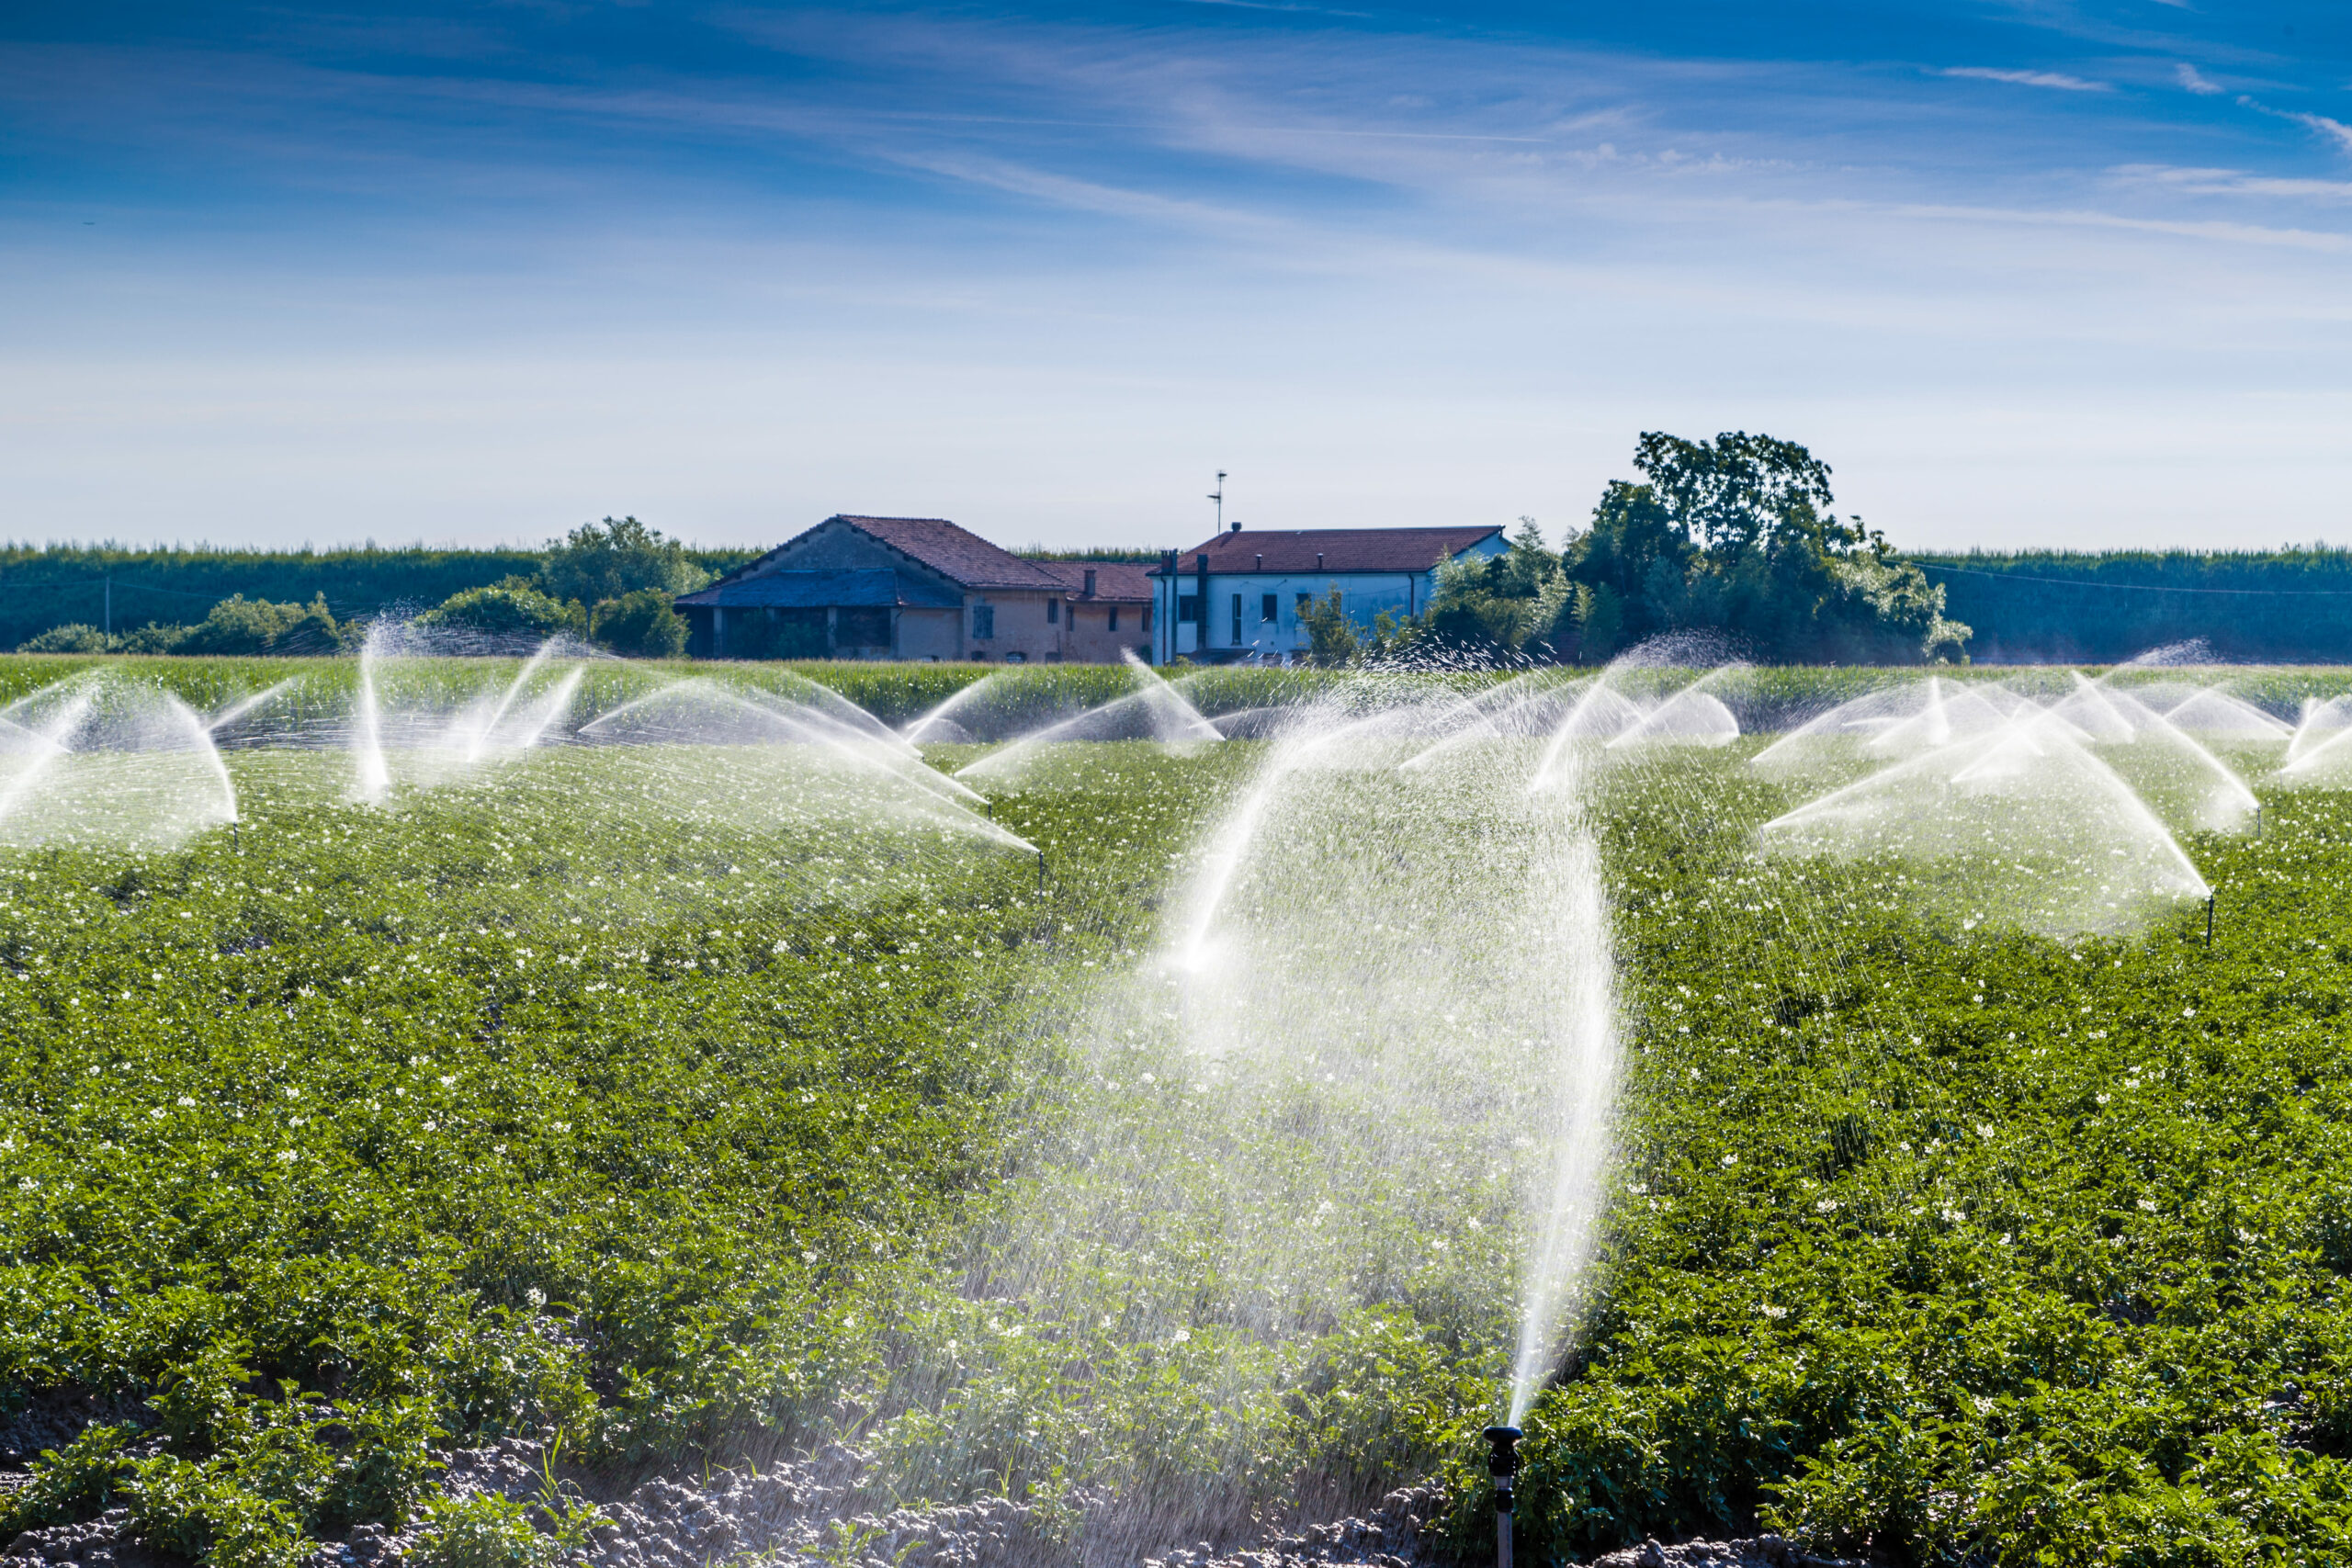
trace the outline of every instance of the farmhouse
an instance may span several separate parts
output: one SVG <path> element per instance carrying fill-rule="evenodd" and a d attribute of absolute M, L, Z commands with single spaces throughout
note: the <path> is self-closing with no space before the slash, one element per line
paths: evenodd
<path fill-rule="evenodd" d="M 1212 662 L 1279 656 L 1304 650 L 1310 643 L 1299 612 L 1336 590 L 1350 620 L 1368 629 L 1379 614 L 1417 615 L 1429 604 L 1435 567 L 1451 557 L 1482 558 L 1502 553 L 1509 547 L 1500 526 L 1307 530 L 1246 530 L 1237 523 L 1227 531 L 1189 550 L 1164 552 L 1160 565 L 1149 573 L 1153 590 L 1155 663 L 1183 656 Z"/>
<path fill-rule="evenodd" d="M 1151 586 L 1144 567 L 1125 562 L 1040 562 L 1014 555 L 945 520 L 835 515 L 674 604 L 690 624 L 689 651 L 696 657 L 731 659 L 814 658 L 997 660 L 1006 662 L 1116 662 L 1125 649 L 1148 657 L 1153 622 Z"/>

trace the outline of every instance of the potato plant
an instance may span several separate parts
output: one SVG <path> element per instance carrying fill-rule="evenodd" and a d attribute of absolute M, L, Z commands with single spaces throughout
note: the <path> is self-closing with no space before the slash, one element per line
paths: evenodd
<path fill-rule="evenodd" d="M 400 1520 L 425 1505 L 435 1447 L 549 1427 L 605 1477 L 726 1461 L 840 1437 L 877 1447 L 904 1497 L 1000 1487 L 1069 1506 L 1103 1483 L 1144 1490 L 1223 1467 L 1238 1515 L 1340 1504 L 1436 1472 L 1452 1481 L 1462 1551 L 1485 1550 L 1476 1430 L 1500 1413 L 1512 1238 L 1427 1215 L 1453 1271 L 1378 1282 L 1284 1345 L 1257 1342 L 1170 1259 L 1122 1258 L 1083 1359 L 1030 1331 L 1020 1301 L 967 1288 L 1004 1177 L 1102 1108 L 1054 1047 L 1069 1018 L 1150 953 L 1170 896 L 1258 748 L 1247 742 L 1174 758 L 1124 745 L 994 802 L 994 819 L 1046 851 L 1046 862 L 936 831 L 664 813 L 598 775 L 624 760 L 572 750 L 378 809 L 345 804 L 331 757 L 264 750 L 231 753 L 246 819 L 175 852 L 0 852 L 0 1411 L 22 1430 L 78 1428 L 6 1502 L 6 1529 L 130 1506 L 149 1543 L 231 1568 L 277 1568 L 353 1523 Z M 1743 768 L 1749 742 L 1604 781 L 1594 803 L 1617 925 L 1627 1072 L 1609 1222 L 1567 1359 L 1529 1416 L 1523 1548 L 1557 1562 L 1640 1539 L 1781 1527 L 1822 1547 L 1914 1562 L 2323 1562 L 2352 1552 L 2352 1195 L 2343 1010 L 2352 993 L 2352 802 L 2325 791 L 2267 795 L 2262 836 L 2185 840 L 2218 896 L 2213 942 L 2188 907 L 2136 934 L 2054 942 L 1949 918 L 1901 867 L 1758 860 L 1750 830 L 1792 801 Z M 1147 1277 L 1158 1293 L 1206 1303 L 1195 1326 L 1137 1339 L 1106 1305 Z M 1124 1107 L 1183 1103 L 1122 1067 Z M 1792 671 L 1770 671 L 1775 702 L 1824 701 Z M 437 1540 L 505 1526 L 449 1518 Z"/>

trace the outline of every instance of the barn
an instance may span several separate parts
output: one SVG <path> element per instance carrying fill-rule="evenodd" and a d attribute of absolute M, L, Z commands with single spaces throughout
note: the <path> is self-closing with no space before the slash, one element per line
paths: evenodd
<path fill-rule="evenodd" d="M 691 655 L 717 659 L 818 658 L 1027 662 L 1117 662 L 1127 649 L 1148 659 L 1154 622 L 1151 584 L 1143 565 L 1112 561 L 1039 561 L 1015 555 L 946 520 L 836 514 L 674 604 L 689 622 Z"/>

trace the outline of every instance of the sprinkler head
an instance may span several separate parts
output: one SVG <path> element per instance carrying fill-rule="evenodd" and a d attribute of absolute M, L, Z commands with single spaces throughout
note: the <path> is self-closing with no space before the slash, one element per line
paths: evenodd
<path fill-rule="evenodd" d="M 1490 1445 L 1489 1471 L 1496 1483 L 1498 1511 L 1510 1511 L 1514 1478 L 1521 1465 L 1515 1448 L 1521 1437 L 1521 1429 L 1509 1426 L 1497 1426 L 1485 1428 L 1484 1435 Z"/>

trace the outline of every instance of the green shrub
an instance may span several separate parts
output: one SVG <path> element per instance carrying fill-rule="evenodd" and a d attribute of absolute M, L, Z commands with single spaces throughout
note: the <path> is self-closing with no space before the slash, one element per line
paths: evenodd
<path fill-rule="evenodd" d="M 111 1507 L 132 1467 L 125 1450 L 129 1433 L 121 1427 L 99 1424 L 87 1427 L 63 1450 L 44 1450 L 34 1463 L 30 1482 L 17 1491 L 0 1493 L 0 1539 L 11 1538 L 18 1531 L 93 1517 Z"/>
<path fill-rule="evenodd" d="M 32 654 L 74 653 L 101 654 L 111 651 L 111 641 L 97 626 L 76 623 L 51 627 L 19 644 L 17 652 Z"/>
<path fill-rule="evenodd" d="M 272 603 L 236 595 L 215 604 L 206 619 L 175 640 L 169 651 L 188 655 L 239 656 L 317 656 L 336 654 L 342 648 L 341 631 L 322 596 L 307 605 Z"/>
<path fill-rule="evenodd" d="M 564 1542 L 535 1527 L 532 1506 L 492 1493 L 477 1492 L 459 1497 L 436 1497 L 426 1506 L 423 1529 L 415 1550 L 418 1560 L 428 1568 L 550 1568 L 564 1553 Z"/>
<path fill-rule="evenodd" d="M 684 654 L 688 637 L 688 625 L 673 607 L 672 594 L 665 589 L 646 588 L 596 603 L 591 617 L 591 638 L 601 646 L 626 656 L 642 658 L 676 658 Z"/>
<path fill-rule="evenodd" d="M 177 652 L 188 636 L 189 628 L 176 625 L 151 623 L 133 631 L 117 636 L 113 640 L 113 652 L 137 655 L 158 655 Z M 281 648 L 271 651 L 286 653 L 297 650 Z"/>
<path fill-rule="evenodd" d="M 524 582 L 511 580 L 506 583 L 460 592 L 415 619 L 420 627 L 469 633 L 487 638 L 527 637 L 541 638 L 566 634 L 584 637 L 588 629 L 585 613 L 578 603 L 559 601 Z"/>

